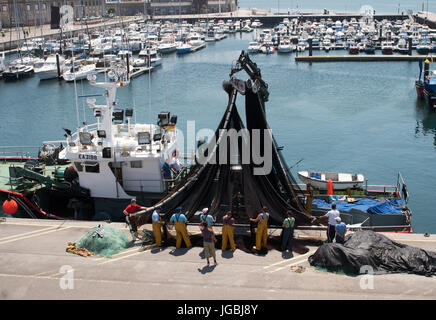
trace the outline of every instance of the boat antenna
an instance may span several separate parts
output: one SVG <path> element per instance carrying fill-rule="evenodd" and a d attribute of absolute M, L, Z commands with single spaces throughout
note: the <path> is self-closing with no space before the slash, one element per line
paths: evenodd
<path fill-rule="evenodd" d="M 148 85 L 148 93 L 149 111 L 149 116 L 150 132 L 151 135 L 151 66 L 151 46 L 147 49 L 148 51 L 148 64 L 149 68 L 148 73 L 149 78 Z M 147 35 L 148 33 L 148 26 L 147 28 Z"/>
<path fill-rule="evenodd" d="M 77 89 L 76 78 L 75 65 L 74 67 L 75 58 L 73 53 L 72 58 L 72 70 L 74 74 L 74 85 L 75 97 L 76 113 L 78 129 L 80 128 L 80 122 L 79 115 L 78 102 Z"/>
<path fill-rule="evenodd" d="M 289 170 L 296 166 L 297 165 L 305 159 L 303 158 L 300 159 L 300 160 L 293 165 L 287 168 L 289 169 Z"/>

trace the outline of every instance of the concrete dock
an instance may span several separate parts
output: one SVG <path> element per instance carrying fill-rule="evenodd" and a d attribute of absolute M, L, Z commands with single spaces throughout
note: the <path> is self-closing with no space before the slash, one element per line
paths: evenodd
<path fill-rule="evenodd" d="M 336 299 L 436 299 L 436 278 L 407 274 L 374 275 L 372 289 L 361 285 L 364 276 L 352 277 L 318 270 L 310 266 L 306 259 L 317 250 L 317 244 L 307 239 L 325 240 L 325 231 L 311 231 L 310 235 L 303 231 L 296 231 L 296 243 L 299 249 L 292 258 L 282 257 L 282 252 L 271 250 L 265 255 L 254 255 L 237 249 L 234 253 L 217 250 L 218 266 L 207 267 L 202 248 L 178 249 L 167 247 L 162 250 L 152 247 L 141 248 L 141 242 L 137 241 L 129 248 L 111 258 L 97 256 L 85 257 L 66 252 L 67 242 L 74 242 L 99 222 L 40 220 L 7 218 L 0 222 L 0 299 L 60 300 L 75 299 L 126 299 L 225 300 L 242 299 L 249 300 Z M 425 237 L 421 234 L 393 234 L 384 234 L 399 242 L 436 252 L 436 234 Z M 128 230 L 124 223 L 111 223 L 119 228 L 128 234 Z M 198 233 L 198 227 L 190 226 L 189 233 Z M 279 231 L 272 231 L 270 238 L 279 235 Z M 151 225 L 146 225 L 146 230 L 151 230 Z"/>
<path fill-rule="evenodd" d="M 347 62 L 347 61 L 371 62 L 384 61 L 382 62 L 391 61 L 415 61 L 424 60 L 428 57 L 425 55 L 389 55 L 364 55 L 361 54 L 357 55 L 330 55 L 308 56 L 309 55 L 297 56 L 295 57 L 295 61 L 300 62 Z"/>

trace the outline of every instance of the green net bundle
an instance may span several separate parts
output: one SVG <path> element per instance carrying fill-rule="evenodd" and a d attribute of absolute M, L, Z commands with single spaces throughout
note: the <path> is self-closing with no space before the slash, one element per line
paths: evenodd
<path fill-rule="evenodd" d="M 102 256 L 109 257 L 120 252 L 124 250 L 129 246 L 131 242 L 125 232 L 116 227 L 112 226 L 108 224 L 100 225 L 93 228 L 88 232 L 77 240 L 75 244 L 77 247 L 86 249 L 94 253 Z"/>

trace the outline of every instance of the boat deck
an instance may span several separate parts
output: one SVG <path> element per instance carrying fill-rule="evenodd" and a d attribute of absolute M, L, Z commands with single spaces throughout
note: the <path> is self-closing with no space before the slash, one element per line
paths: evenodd
<path fill-rule="evenodd" d="M 159 250 L 151 246 L 144 247 L 137 241 L 129 248 L 111 258 L 97 256 L 85 257 L 66 252 L 67 243 L 75 241 L 98 223 L 94 222 L 39 220 L 7 218 L 0 223 L 0 263 L 1 299 L 180 299 L 182 306 L 186 299 L 242 299 L 246 300 L 333 299 L 436 299 L 435 278 L 408 274 L 374 275 L 373 290 L 359 287 L 363 276 L 354 277 L 321 271 L 310 266 L 307 259 L 315 252 L 321 240 L 325 240 L 325 231 L 319 231 L 309 234 L 304 231 L 296 231 L 296 239 L 294 243 L 294 257 L 282 257 L 282 253 L 272 248 L 266 255 L 254 255 L 238 249 L 233 253 L 217 250 L 218 266 L 207 267 L 201 247 L 194 247 L 189 250 L 170 247 Z M 425 237 L 421 234 L 391 234 L 384 234 L 398 242 L 436 252 L 436 234 Z M 73 289 L 62 289 L 67 270 L 73 281 Z M 128 234 L 128 230 L 123 223 L 111 223 Z M 189 226 L 190 235 L 198 233 L 198 227 Z M 270 232 L 269 241 L 280 233 Z M 147 230 L 151 230 L 151 225 L 146 225 Z M 214 227 L 218 234 L 220 229 Z"/>

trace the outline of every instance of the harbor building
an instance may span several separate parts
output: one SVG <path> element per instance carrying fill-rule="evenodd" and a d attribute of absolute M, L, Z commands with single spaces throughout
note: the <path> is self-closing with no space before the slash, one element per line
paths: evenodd
<path fill-rule="evenodd" d="M 42 24 L 50 24 L 52 20 L 52 8 L 59 8 L 63 5 L 70 5 L 73 9 L 73 17 L 76 21 L 83 17 L 101 16 L 104 11 L 104 0 L 70 0 L 66 1 L 58 0 L 0 0 L 0 23 L 3 28 L 16 27 L 17 25 L 22 26 L 38 26 Z"/>
<path fill-rule="evenodd" d="M 74 20 L 77 21 L 84 18 L 100 17 L 112 12 L 116 15 L 131 16 L 145 13 L 152 16 L 161 15 L 172 15 L 195 14 L 229 12 L 237 10 L 237 0 L 144 0 L 142 1 L 134 0 L 34 0 L 0 0 L 0 28 L 7 28 L 19 26 L 37 26 L 51 23 L 53 19 L 59 19 L 58 9 L 63 5 L 69 5 L 73 8 Z"/>

